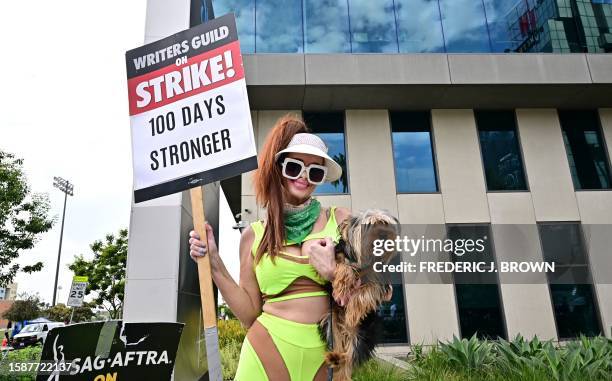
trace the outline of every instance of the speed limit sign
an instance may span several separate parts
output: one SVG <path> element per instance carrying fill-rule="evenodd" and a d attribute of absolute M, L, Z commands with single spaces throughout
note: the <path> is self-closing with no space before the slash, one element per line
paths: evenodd
<path fill-rule="evenodd" d="M 78 307 L 82 306 L 86 288 L 88 283 L 88 277 L 82 276 L 74 276 L 68 298 L 67 306 L 72 307 Z"/>

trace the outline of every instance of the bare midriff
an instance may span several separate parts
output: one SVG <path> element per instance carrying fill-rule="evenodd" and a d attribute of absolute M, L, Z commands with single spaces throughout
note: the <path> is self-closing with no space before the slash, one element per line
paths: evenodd
<path fill-rule="evenodd" d="M 263 311 L 270 314 L 289 320 L 305 324 L 318 323 L 329 311 L 329 298 L 326 296 L 312 296 L 269 303 L 264 303 L 263 307 Z"/>

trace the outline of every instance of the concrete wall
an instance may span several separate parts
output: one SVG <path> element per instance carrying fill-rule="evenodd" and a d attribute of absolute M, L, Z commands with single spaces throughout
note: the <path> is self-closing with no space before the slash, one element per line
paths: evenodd
<path fill-rule="evenodd" d="M 440 189 L 444 204 L 445 222 L 450 223 L 479 222 L 490 222 L 488 213 L 485 182 L 482 167 L 474 115 L 472 109 L 460 110 L 432 110 L 432 128 L 434 137 L 439 177 Z"/>
<path fill-rule="evenodd" d="M 608 54 L 553 54 L 547 53 L 509 54 L 246 54 L 244 60 L 249 95 L 253 109 L 383 109 L 505 108 L 528 107 L 564 107 L 569 108 L 612 107 L 612 100 L 609 96 L 612 91 L 612 56 Z"/>

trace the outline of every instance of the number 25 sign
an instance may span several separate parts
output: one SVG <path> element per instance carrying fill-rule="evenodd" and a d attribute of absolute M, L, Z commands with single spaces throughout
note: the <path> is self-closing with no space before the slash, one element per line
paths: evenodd
<path fill-rule="evenodd" d="M 72 307 L 78 307 L 82 306 L 86 288 L 88 283 L 88 277 L 82 276 L 75 276 L 73 279 L 68 299 L 67 306 Z"/>

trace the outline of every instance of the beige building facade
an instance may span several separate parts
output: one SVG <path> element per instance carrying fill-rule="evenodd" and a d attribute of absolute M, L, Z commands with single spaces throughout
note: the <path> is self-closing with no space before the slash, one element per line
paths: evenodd
<path fill-rule="evenodd" d="M 612 191 L 575 191 L 573 185 L 556 108 L 521 108 L 515 110 L 529 190 L 519 192 L 487 192 L 473 109 L 431 109 L 432 128 L 440 191 L 432 194 L 404 194 L 396 192 L 389 112 L 383 109 L 345 110 L 345 128 L 350 194 L 316 196 L 323 204 L 347 207 L 355 212 L 369 208 L 383 208 L 398 216 L 401 224 L 420 225 L 439 225 L 455 223 L 515 224 L 530 230 L 518 237 L 503 237 L 503 228 L 495 240 L 494 250 L 498 260 L 532 259 L 543 261 L 543 256 L 536 224 L 540 222 L 580 222 L 584 224 L 599 224 L 605 231 L 612 222 Z M 404 293 L 409 343 L 428 344 L 461 336 L 453 284 L 438 284 L 410 283 L 408 279 L 404 287 Z M 546 283 L 524 284 L 504 283 L 502 278 L 500 287 L 507 337 L 522 336 L 558 340 L 550 292 Z M 588 251 L 592 271 L 600 265 L 609 267 L 598 274 L 594 272 L 595 290 L 603 331 L 609 338 L 612 325 L 612 297 L 609 281 L 611 246 L 601 245 Z M 254 110 L 252 116 L 258 144 L 262 145 L 266 135 L 277 119 L 288 113 L 301 115 L 300 109 Z M 250 222 L 265 217 L 265 211 L 256 206 L 250 173 L 242 175 L 241 203 L 244 219 Z M 602 108 L 598 111 L 608 150 L 612 150 L 612 108 Z M 529 237 L 530 242 L 523 242 L 518 253 L 515 239 Z M 591 235 L 591 245 L 598 238 Z"/>

